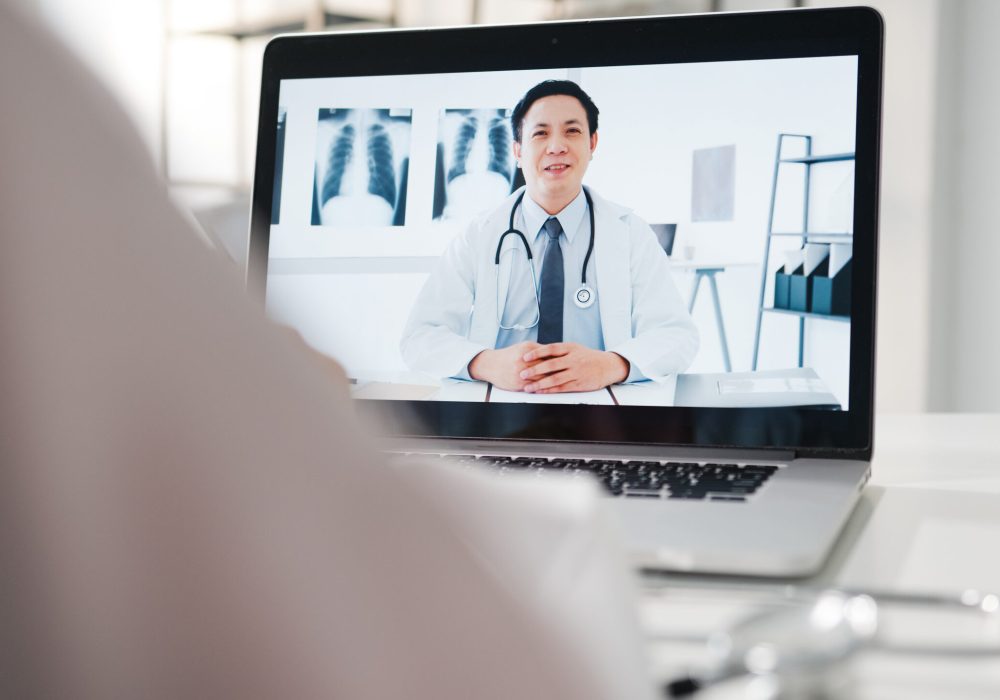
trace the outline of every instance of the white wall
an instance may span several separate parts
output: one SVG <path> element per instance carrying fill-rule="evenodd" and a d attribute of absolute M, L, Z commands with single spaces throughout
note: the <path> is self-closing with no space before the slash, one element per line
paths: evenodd
<path fill-rule="evenodd" d="M 887 26 L 878 347 L 877 410 L 882 411 L 1000 411 L 1000 324 L 1000 280 L 995 263 L 1000 257 L 1000 228 L 997 211 L 1000 152 L 1000 96 L 996 76 L 1000 70 L 1000 46 L 995 38 L 1000 28 L 1000 4 L 992 0 L 875 0 L 868 2 L 884 14 Z M 808 5 L 839 4 L 811 0 Z"/>
<path fill-rule="evenodd" d="M 52 29 L 110 89 L 121 102 L 134 121 L 152 156 L 158 160 L 160 148 L 162 51 L 164 36 L 163 0 L 87 0 L 24 0 L 23 4 L 35 8 L 42 21 Z"/>
<path fill-rule="evenodd" d="M 936 205 L 933 283 L 931 381 L 930 407 L 934 410 L 1000 411 L 1000 275 L 996 269 L 1000 254 L 1000 217 L 997 210 L 1000 191 L 1000 92 L 996 75 L 1000 69 L 1000 46 L 995 38 L 1000 27 L 1000 3 L 988 0 L 940 3 L 940 72 L 938 77 L 942 92 L 938 104 Z"/>
<path fill-rule="evenodd" d="M 932 219 L 935 214 L 931 196 L 936 166 L 934 160 L 934 109 L 937 97 L 936 69 L 940 56 L 937 38 L 937 16 L 943 0 L 870 0 L 865 3 L 878 9 L 885 17 L 886 31 L 878 296 L 876 386 L 876 410 L 880 412 L 919 412 L 927 409 L 929 381 Z M 850 3 L 809 0 L 808 6 L 846 5 Z"/>

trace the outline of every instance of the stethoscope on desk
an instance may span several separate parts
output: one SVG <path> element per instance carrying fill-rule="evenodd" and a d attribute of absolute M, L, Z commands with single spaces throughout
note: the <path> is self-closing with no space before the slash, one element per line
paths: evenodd
<path fill-rule="evenodd" d="M 997 627 L 1000 617 L 1000 595 L 973 590 L 956 593 L 912 593 L 890 590 L 826 589 L 809 585 L 764 585 L 672 580 L 663 590 L 672 596 L 720 594 L 731 600 L 734 594 L 749 596 L 747 601 L 771 604 L 702 639 L 708 660 L 698 675 L 676 677 L 665 686 L 664 695 L 670 698 L 690 697 L 713 685 L 744 678 L 768 689 L 767 697 L 825 697 L 843 664 L 857 654 L 866 651 L 915 657 L 994 660 L 1000 656 Z M 913 632 L 893 634 L 894 625 L 883 623 L 883 614 L 896 607 L 895 616 L 909 609 L 912 613 L 961 614 L 951 622 L 967 639 L 959 641 L 948 640 L 955 635 L 944 634 L 942 640 L 923 644 L 912 639 Z M 699 640 L 686 631 L 678 634 L 653 633 L 655 641 L 689 644 Z M 947 617 L 934 617 L 938 625 L 948 628 Z M 941 627 L 931 630 L 929 638 L 940 638 Z"/>
<path fill-rule="evenodd" d="M 526 236 L 514 226 L 515 214 L 523 199 L 525 193 L 523 190 L 515 201 L 511 209 L 508 229 L 500 235 L 495 254 L 496 286 L 496 311 L 499 328 L 506 330 L 527 330 L 536 326 L 540 319 L 540 301 L 538 291 L 538 284 L 533 262 L 533 255 Z M 503 310 L 499 298 L 499 274 L 500 258 L 504 240 L 509 235 L 516 235 L 521 241 L 526 254 L 528 264 L 531 274 L 536 307 L 533 321 L 529 325 L 515 324 L 510 326 L 504 325 L 502 320 Z M 581 272 L 581 284 L 574 292 L 573 299 L 576 306 L 581 309 L 586 309 L 592 306 L 596 298 L 596 293 L 586 280 L 586 270 L 593 251 L 595 238 L 595 221 L 593 201 L 588 191 L 583 187 L 584 194 L 588 207 L 590 230 L 590 239 Z"/>

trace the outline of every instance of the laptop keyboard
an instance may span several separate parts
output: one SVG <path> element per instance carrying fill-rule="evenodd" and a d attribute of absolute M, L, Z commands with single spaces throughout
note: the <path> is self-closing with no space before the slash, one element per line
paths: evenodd
<path fill-rule="evenodd" d="M 708 463 L 644 461 L 593 460 L 552 458 L 461 455 L 440 455 L 444 459 L 457 464 L 493 468 L 502 473 L 515 472 L 545 472 L 560 471 L 574 476 L 594 475 L 611 495 L 623 497 L 744 502 L 762 486 L 779 467 L 775 465 L 752 465 Z"/>

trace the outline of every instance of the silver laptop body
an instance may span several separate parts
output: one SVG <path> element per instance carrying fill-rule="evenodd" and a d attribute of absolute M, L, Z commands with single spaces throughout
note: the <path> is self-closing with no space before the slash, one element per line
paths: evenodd
<path fill-rule="evenodd" d="M 873 422 L 876 258 L 883 29 L 880 16 L 870 9 L 850 8 L 278 37 L 265 52 L 247 285 L 275 318 L 298 329 L 313 347 L 339 360 L 351 375 L 359 408 L 381 420 L 390 452 L 440 455 L 492 469 L 551 468 L 610 481 L 641 472 L 673 475 L 609 494 L 639 567 L 672 571 L 771 576 L 805 576 L 820 569 L 870 476 Z M 432 377 L 433 357 L 414 370 L 399 348 L 429 282 L 454 255 L 456 238 L 525 184 L 511 155 L 511 109 L 525 90 L 545 80 L 572 80 L 600 104 L 600 142 L 583 185 L 628 207 L 659 231 L 670 226 L 670 252 L 658 250 L 698 328 L 701 347 L 687 371 L 658 380 L 617 385 L 580 397 L 581 403 L 543 403 L 472 381 L 464 371 Z M 475 338 L 488 295 L 477 297 L 453 331 L 466 340 Z"/>

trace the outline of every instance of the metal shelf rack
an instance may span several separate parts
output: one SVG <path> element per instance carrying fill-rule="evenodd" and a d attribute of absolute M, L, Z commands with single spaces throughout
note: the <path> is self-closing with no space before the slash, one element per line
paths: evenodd
<path fill-rule="evenodd" d="M 762 267 L 759 299 L 756 320 L 754 347 L 751 369 L 756 372 L 759 356 L 762 321 L 765 312 L 797 316 L 799 320 L 798 327 L 798 366 L 803 367 L 805 326 L 806 319 L 841 322 L 850 322 L 849 316 L 834 316 L 784 309 L 777 309 L 765 306 L 765 293 L 767 285 L 770 251 L 774 237 L 798 237 L 803 245 L 807 242 L 842 242 L 852 240 L 852 233 L 822 233 L 809 231 L 809 213 L 812 167 L 838 162 L 852 161 L 856 158 L 854 152 L 826 154 L 812 154 L 812 135 L 780 133 L 778 137 L 774 166 L 765 248 Z M 799 165 L 804 167 L 802 231 L 774 232 L 774 216 L 779 176 L 782 166 Z M 802 139 L 804 147 L 804 156 L 782 157 L 785 139 Z"/>

